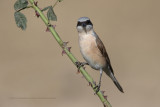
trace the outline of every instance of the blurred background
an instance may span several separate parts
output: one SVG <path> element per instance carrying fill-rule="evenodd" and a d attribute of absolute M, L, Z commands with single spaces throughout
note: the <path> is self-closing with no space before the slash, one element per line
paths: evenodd
<path fill-rule="evenodd" d="M 120 93 L 108 76 L 104 74 L 102 78 L 102 84 L 101 91 L 103 89 L 113 107 L 156 107 L 160 106 L 160 11 L 159 0 L 82 0 L 64 0 L 55 7 L 55 12 L 58 18 L 58 22 L 53 22 L 56 26 L 56 30 L 64 41 L 69 41 L 68 46 L 72 46 L 71 51 L 79 61 L 84 61 L 80 53 L 78 43 L 78 36 L 76 28 L 77 20 L 79 17 L 86 16 L 90 18 L 94 25 L 95 30 L 102 40 L 109 54 L 116 77 L 122 86 L 125 92 L 124 94 Z M 61 54 L 62 50 L 49 32 L 45 32 L 46 27 L 40 18 L 35 17 L 34 9 L 27 9 L 23 11 L 28 20 L 27 24 L 27 28 L 24 32 L 16 26 L 14 18 L 14 11 L 13 6 L 16 0 L 0 0 L 0 7 L 1 18 L 0 23 L 0 107 L 103 107 L 102 103 L 93 91 L 81 74 L 76 74 L 77 69 L 68 58 L 66 55 L 62 56 Z M 38 0 L 38 6 L 42 8 L 55 3 L 55 0 Z M 86 69 L 96 82 L 99 78 L 99 72 L 94 70 L 87 66 Z"/>

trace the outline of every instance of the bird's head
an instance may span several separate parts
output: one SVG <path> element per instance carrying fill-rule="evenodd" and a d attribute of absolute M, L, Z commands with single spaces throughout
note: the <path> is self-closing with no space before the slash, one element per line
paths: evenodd
<path fill-rule="evenodd" d="M 93 25 L 89 18 L 87 17 L 82 17 L 78 19 L 77 25 L 77 29 L 79 33 L 86 33 L 92 30 L 93 29 Z"/>

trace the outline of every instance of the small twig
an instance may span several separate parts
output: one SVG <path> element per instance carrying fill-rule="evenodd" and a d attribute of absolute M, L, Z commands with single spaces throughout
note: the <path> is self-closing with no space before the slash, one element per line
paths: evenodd
<path fill-rule="evenodd" d="M 33 8 L 33 6 L 29 6 L 22 8 L 16 11 L 19 12 L 25 9 L 29 8 Z"/>
<path fill-rule="evenodd" d="M 53 9 L 57 4 L 59 1 L 57 0 L 53 6 L 52 5 Z"/>

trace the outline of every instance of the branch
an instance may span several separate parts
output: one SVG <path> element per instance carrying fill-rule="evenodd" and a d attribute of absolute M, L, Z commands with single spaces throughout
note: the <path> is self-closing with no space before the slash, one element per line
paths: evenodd
<path fill-rule="evenodd" d="M 16 11 L 19 12 L 23 10 L 28 8 L 32 8 L 32 6 L 29 6 L 22 8 Z"/>
<path fill-rule="evenodd" d="M 45 24 L 49 29 L 51 33 L 56 40 L 60 46 L 65 52 L 70 59 L 74 64 L 76 67 L 76 62 L 78 61 L 68 49 L 67 47 L 64 47 L 63 43 L 64 43 L 58 34 L 52 26 L 48 20 L 37 5 L 35 5 L 35 1 L 33 0 L 28 0 L 33 8 L 33 9 L 39 13 L 40 17 L 43 21 Z M 80 71 L 85 78 L 89 83 L 93 89 L 95 93 L 96 91 L 97 90 L 92 87 L 95 87 L 95 83 L 93 79 L 91 77 L 83 68 L 82 66 L 80 69 Z M 100 90 L 97 94 L 101 101 L 104 105 L 104 107 L 111 107 L 111 106 L 107 99 L 106 99 L 101 91 Z"/>
<path fill-rule="evenodd" d="M 52 5 L 53 9 L 57 4 L 59 1 L 57 0 L 53 6 Z"/>

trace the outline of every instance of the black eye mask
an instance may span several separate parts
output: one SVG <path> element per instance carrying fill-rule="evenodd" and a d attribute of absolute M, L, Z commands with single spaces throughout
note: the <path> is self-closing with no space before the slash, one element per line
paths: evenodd
<path fill-rule="evenodd" d="M 84 24 L 87 25 L 92 25 L 93 27 L 93 25 L 90 20 L 86 20 L 88 21 L 80 22 L 78 20 L 77 26 L 83 26 Z"/>

